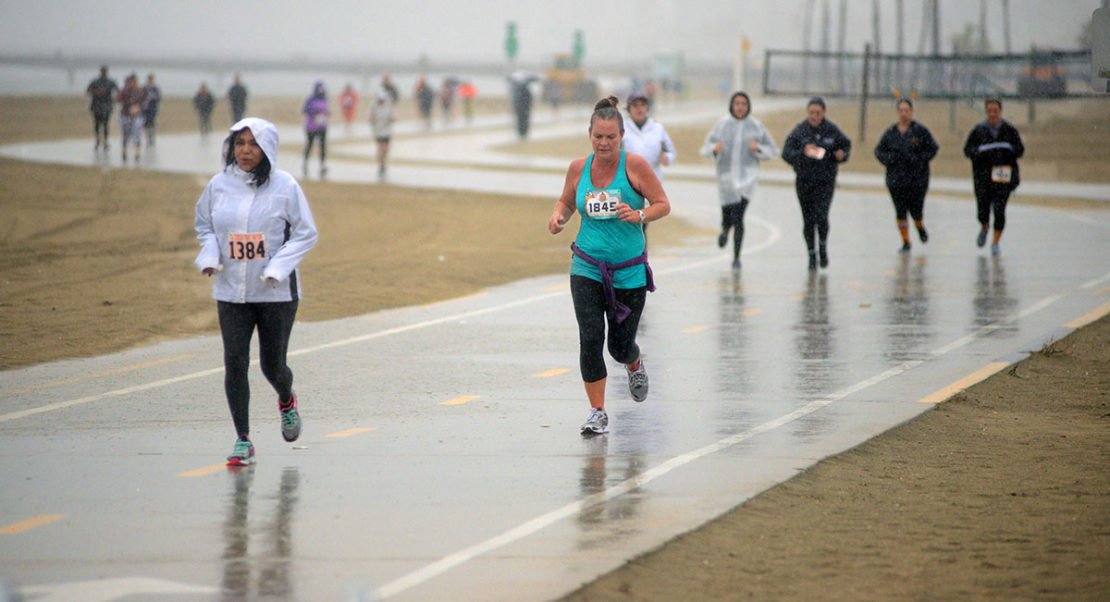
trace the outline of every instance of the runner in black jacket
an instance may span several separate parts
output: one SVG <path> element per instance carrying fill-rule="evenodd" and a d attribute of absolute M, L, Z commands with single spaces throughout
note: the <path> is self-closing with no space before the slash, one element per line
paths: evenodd
<path fill-rule="evenodd" d="M 907 214 L 913 217 L 921 243 L 927 242 L 928 235 L 923 222 L 923 208 L 930 177 L 929 162 L 936 156 L 939 147 L 928 129 L 913 119 L 913 105 L 911 100 L 903 98 L 897 102 L 898 121 L 885 132 L 874 150 L 875 156 L 886 168 L 886 183 L 895 207 L 897 226 L 903 241 L 902 252 L 908 252 L 911 247 L 909 237 Z"/>
<path fill-rule="evenodd" d="M 827 241 L 829 226 L 828 218 L 839 164 L 848 160 L 852 143 L 835 124 L 825 119 L 826 105 L 821 97 L 813 97 L 807 105 L 807 119 L 796 126 L 786 139 L 782 153 L 783 159 L 793 166 L 796 176 L 796 190 L 803 216 L 803 233 L 809 257 L 809 269 L 817 269 L 817 253 L 813 236 L 816 231 L 820 256 L 820 267 L 828 266 Z"/>
<path fill-rule="evenodd" d="M 985 245 L 992 209 L 994 214 L 994 231 L 991 248 L 992 255 L 999 255 L 999 243 L 1005 224 L 1005 208 L 1010 195 L 1020 182 L 1017 159 L 1023 156 L 1024 150 L 1020 135 L 1015 127 L 1001 118 L 1002 104 L 1000 100 L 992 98 L 985 101 L 986 120 L 976 125 L 971 131 L 965 144 L 964 153 L 971 161 L 980 228 L 976 243 L 980 247 Z"/>

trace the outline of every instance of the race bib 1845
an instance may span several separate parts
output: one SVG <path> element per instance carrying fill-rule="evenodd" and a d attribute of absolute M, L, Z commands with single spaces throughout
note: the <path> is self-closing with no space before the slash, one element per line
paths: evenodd
<path fill-rule="evenodd" d="M 597 219 L 613 219 L 617 217 L 617 204 L 621 202 L 620 189 L 612 189 L 610 190 L 591 190 L 587 192 L 584 203 L 585 213 L 592 218 Z"/>
<path fill-rule="evenodd" d="M 238 261 L 247 261 L 267 258 L 264 233 L 230 233 L 228 243 L 228 255 L 231 260 Z"/>

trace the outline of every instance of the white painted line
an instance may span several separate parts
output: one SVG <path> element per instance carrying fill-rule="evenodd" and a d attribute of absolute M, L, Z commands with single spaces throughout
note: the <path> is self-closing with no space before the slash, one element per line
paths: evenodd
<path fill-rule="evenodd" d="M 1110 271 L 1108 273 L 1098 278 L 1089 281 L 1082 284 L 1079 288 L 1082 290 L 1092 289 L 1093 288 L 1100 285 L 1105 282 L 1110 281 Z"/>
<path fill-rule="evenodd" d="M 924 363 L 925 359 L 904 362 L 885 371 L 835 392 L 822 399 L 815 400 L 796 410 L 747 430 L 672 458 L 642 473 L 595 494 L 588 496 L 539 516 L 501 534 L 448 555 L 435 562 L 387 583 L 377 590 L 377 596 L 384 599 L 403 592 L 483 554 L 518 541 L 564 518 L 575 515 L 591 507 L 627 493 L 700 458 L 727 449 L 756 436 L 773 430 L 816 412 L 852 394 L 904 373 Z M 1002 321 L 979 328 L 975 332 L 930 352 L 928 359 L 934 359 L 963 346 L 1004 326 L 1008 323 L 1044 309 L 1064 297 L 1056 295 L 1044 299 Z"/>
<path fill-rule="evenodd" d="M 569 294 L 569 288 L 558 291 L 517 300 L 499 305 L 452 315 L 339 340 L 289 352 L 288 356 L 296 356 L 367 341 L 505 310 Z M 0 423 L 38 414 L 53 411 L 100 400 L 158 388 L 203 377 L 222 373 L 225 368 L 219 367 L 98 394 L 65 401 L 57 402 L 25 410 L 0 415 Z M 722 258 L 715 256 L 710 258 L 674 266 L 656 272 L 662 274 L 689 270 L 713 263 L 719 263 Z M 781 230 L 769 222 L 756 218 L 752 218 L 767 227 L 772 233 L 764 243 L 752 247 L 748 252 L 755 252 L 772 244 L 781 237 Z M 252 366 L 258 363 L 256 359 L 251 362 Z M 467 298 L 477 296 L 471 294 Z"/>

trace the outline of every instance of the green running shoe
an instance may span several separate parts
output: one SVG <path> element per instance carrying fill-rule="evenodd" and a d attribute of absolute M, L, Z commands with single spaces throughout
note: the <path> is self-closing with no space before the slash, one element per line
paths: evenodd
<path fill-rule="evenodd" d="M 255 452 L 254 447 L 250 440 L 242 436 L 236 441 L 232 455 L 228 456 L 227 461 L 227 466 L 248 466 L 254 463 Z"/>

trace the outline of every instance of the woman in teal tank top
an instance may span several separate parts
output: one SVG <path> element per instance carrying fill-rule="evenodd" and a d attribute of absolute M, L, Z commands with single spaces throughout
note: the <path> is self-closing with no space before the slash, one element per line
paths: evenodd
<path fill-rule="evenodd" d="M 606 368 L 603 355 L 607 339 L 610 356 L 624 365 L 629 379 L 629 391 L 635 401 L 644 401 L 648 392 L 648 378 L 635 337 L 647 292 L 654 289 L 646 254 L 643 224 L 662 218 L 670 213 L 670 205 L 662 186 L 648 162 L 641 156 L 622 152 L 623 121 L 616 96 L 597 102 L 588 131 L 594 153 L 572 162 L 568 170 L 562 194 L 556 203 L 548 225 L 549 233 L 560 234 L 575 211 L 581 215 L 581 227 L 572 248 L 571 290 L 580 337 L 580 367 L 592 413 L 580 429 L 583 436 L 608 433 L 608 419 L 605 407 Z"/>

